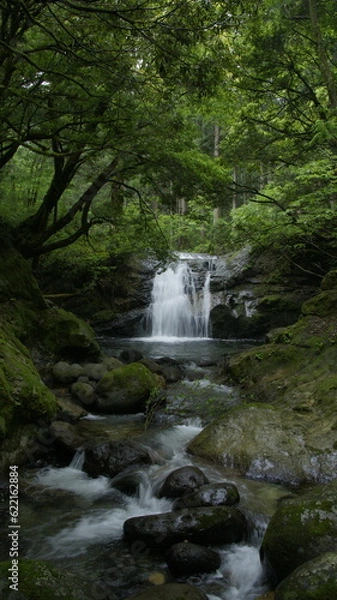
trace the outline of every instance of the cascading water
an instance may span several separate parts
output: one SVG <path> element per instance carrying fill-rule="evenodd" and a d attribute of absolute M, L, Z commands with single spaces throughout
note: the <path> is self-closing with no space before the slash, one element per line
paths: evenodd
<path fill-rule="evenodd" d="M 203 260 L 202 267 L 199 271 L 192 269 L 187 260 L 182 260 L 169 266 L 166 270 L 157 273 L 154 279 L 152 293 L 152 301 L 148 313 L 149 328 L 152 337 L 165 338 L 209 338 L 209 318 L 211 306 L 210 281 L 210 268 L 213 262 L 209 258 L 208 261 Z"/>

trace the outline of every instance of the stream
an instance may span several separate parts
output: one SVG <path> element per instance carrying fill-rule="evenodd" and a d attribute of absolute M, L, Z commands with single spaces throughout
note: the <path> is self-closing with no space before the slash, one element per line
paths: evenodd
<path fill-rule="evenodd" d="M 174 500 L 156 497 L 155 491 L 168 473 L 178 467 L 192 464 L 201 468 L 211 482 L 233 482 L 237 487 L 241 496 L 240 509 L 248 516 L 249 536 L 245 543 L 226 545 L 220 548 L 222 559 L 221 566 L 216 573 L 177 579 L 200 587 L 211 600 L 252 600 L 267 590 L 259 557 L 259 548 L 269 519 L 276 507 L 277 500 L 289 491 L 281 486 L 242 479 L 232 471 L 188 455 L 185 450 L 189 441 L 198 434 L 208 421 L 239 401 L 237 393 L 228 386 L 216 383 L 216 367 L 211 363 L 220 352 L 235 352 L 248 346 L 248 342 L 230 343 L 218 340 L 193 339 L 156 341 L 152 339 L 126 340 L 108 338 L 99 340 L 106 352 L 116 356 L 127 347 L 142 349 L 144 355 L 153 358 L 168 354 L 181 361 L 184 355 L 187 376 L 183 381 L 171 385 L 167 391 L 167 406 L 147 425 L 143 414 L 132 415 L 106 416 L 89 415 L 80 422 L 84 430 L 97 439 L 108 434 L 110 439 L 134 439 L 149 447 L 155 458 L 154 464 L 142 468 L 139 474 L 140 482 L 137 496 L 129 497 L 113 488 L 113 480 L 103 476 L 93 479 L 82 471 L 83 453 L 77 453 L 69 466 L 61 468 L 50 467 L 24 473 L 25 494 L 20 503 L 21 540 L 21 556 L 52 561 L 56 565 L 90 579 L 93 599 L 113 598 L 121 600 L 153 583 L 173 581 L 163 556 L 148 553 L 142 545 L 135 544 L 130 551 L 123 540 L 123 522 L 130 517 L 170 511 Z"/>
<path fill-rule="evenodd" d="M 134 496 L 125 495 L 114 486 L 114 480 L 104 476 L 92 479 L 83 470 L 84 452 L 78 452 L 68 466 L 58 468 L 51 466 L 22 473 L 20 508 L 20 557 L 49 560 L 58 567 L 68 569 L 79 576 L 90 580 L 92 600 L 122 600 L 148 586 L 173 580 L 163 556 L 158 553 L 149 553 L 144 545 L 135 543 L 129 548 L 123 539 L 123 524 L 130 517 L 170 511 L 174 500 L 156 497 L 156 491 L 169 472 L 184 465 L 193 465 L 201 468 L 211 483 L 232 481 L 237 487 L 241 498 L 239 508 L 247 516 L 248 536 L 245 542 L 220 546 L 221 565 L 215 573 L 198 575 L 177 579 L 200 587 L 210 600 L 252 600 L 268 590 L 259 558 L 259 549 L 269 519 L 275 510 L 278 499 L 290 491 L 281 486 L 242 478 L 232 471 L 187 454 L 186 447 L 210 420 L 222 414 L 240 401 L 237 391 L 218 380 L 221 356 L 251 347 L 253 341 L 229 341 L 209 338 L 211 305 L 210 280 L 213 257 L 197 256 L 199 268 L 188 254 L 156 275 L 149 309 L 147 313 L 147 332 L 145 337 L 126 339 L 102 336 L 97 340 L 107 355 L 119 357 L 122 351 L 138 352 L 148 359 L 164 358 L 177 360 L 184 373 L 183 380 L 169 385 L 165 391 L 166 404 L 149 418 L 142 413 L 134 415 L 89 415 L 80 421 L 79 428 L 87 439 L 134 440 L 149 448 L 154 463 L 137 471 L 138 491 Z M 0 552 L 5 560 L 7 551 L 5 547 Z"/>

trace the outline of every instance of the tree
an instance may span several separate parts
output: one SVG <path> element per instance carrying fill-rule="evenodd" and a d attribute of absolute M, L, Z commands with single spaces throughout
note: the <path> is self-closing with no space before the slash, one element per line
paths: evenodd
<path fill-rule="evenodd" d="M 102 219 L 92 214 L 93 201 L 108 183 L 114 191 L 124 188 L 136 173 L 157 164 L 156 147 L 171 140 L 176 121 L 182 118 L 176 112 L 186 91 L 195 99 L 213 86 L 221 66 L 212 59 L 219 46 L 212 43 L 224 21 L 218 5 L 206 2 L 131 0 L 120 2 L 65 0 L 45 1 L 1 0 L 0 7 L 2 37 L 0 44 L 1 105 L 0 112 L 0 166 L 3 170 L 14 160 L 19 148 L 41 155 L 54 169 L 49 185 L 38 205 L 16 228 L 15 241 L 25 257 L 32 258 L 72 243 Z M 76 186 L 80 189 L 80 194 L 73 193 Z"/>
<path fill-rule="evenodd" d="M 337 70 L 335 48 L 337 21 L 334 2 L 327 0 L 297 0 L 293 2 L 274 0 L 258 2 L 248 0 L 241 3 L 233 12 L 238 24 L 231 37 L 232 59 L 225 75 L 226 94 L 224 107 L 235 106 L 236 111 L 224 109 L 220 123 L 224 134 L 220 151 L 223 162 L 233 167 L 233 171 L 241 176 L 233 179 L 230 188 L 237 195 L 249 194 L 248 200 L 258 205 L 255 209 L 244 205 L 237 213 L 233 212 L 233 222 L 236 241 L 257 240 L 265 243 L 282 242 L 284 248 L 286 233 L 289 244 L 314 246 L 318 242 L 323 253 L 329 235 L 333 244 L 335 237 L 335 182 L 337 129 L 336 112 Z"/>

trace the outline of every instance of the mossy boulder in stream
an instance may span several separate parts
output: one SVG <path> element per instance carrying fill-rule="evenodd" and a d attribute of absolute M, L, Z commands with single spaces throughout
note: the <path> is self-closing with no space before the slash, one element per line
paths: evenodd
<path fill-rule="evenodd" d="M 286 408 L 260 403 L 245 403 L 232 409 L 206 426 L 187 447 L 188 452 L 208 459 L 237 470 L 241 475 L 254 479 L 260 479 L 277 483 L 281 482 L 296 484 L 331 479 L 335 476 L 337 464 L 337 452 L 331 448 L 323 452 L 320 444 L 315 441 L 316 430 L 311 431 L 312 425 L 311 418 L 306 413 L 299 414 Z"/>
<path fill-rule="evenodd" d="M 97 398 L 95 408 L 100 412 L 116 414 L 136 413 L 144 410 L 146 402 L 149 398 L 158 388 L 163 387 L 163 379 L 159 376 L 151 372 L 143 365 L 139 363 L 131 363 L 124 366 L 105 373 L 99 382 L 96 389 Z"/>
<path fill-rule="evenodd" d="M 10 585 L 15 585 L 15 581 L 7 579 L 13 573 L 8 570 L 12 567 L 12 561 L 8 561 L 0 563 L 0 596 L 2 600 L 89 600 L 93 597 L 90 592 L 90 584 L 84 581 L 82 577 L 78 577 L 67 571 L 57 569 L 49 563 L 45 561 L 30 560 L 20 559 L 18 567 L 18 586 L 11 589 Z"/>
<path fill-rule="evenodd" d="M 224 365 L 224 381 L 240 385 L 240 396 L 243 402 L 242 406 L 228 413 L 216 423 L 209 426 L 190 446 L 190 451 L 236 467 L 244 474 L 253 478 L 264 478 L 285 483 L 318 482 L 327 482 L 337 477 L 337 291 L 332 287 L 336 279 L 334 275 L 328 276 L 323 280 L 324 290 L 303 304 L 301 316 L 295 324 L 269 333 L 267 337 L 269 343 L 228 357 Z M 215 441 L 211 439 L 210 431 L 217 432 L 219 439 Z M 255 422 L 249 423 L 249 410 L 253 413 Z M 234 439 L 235 427 L 239 436 Z"/>
<path fill-rule="evenodd" d="M 329 552 L 303 564 L 284 580 L 280 584 L 276 589 L 275 600 L 331 600 L 337 597 L 337 552 Z"/>
<path fill-rule="evenodd" d="M 337 480 L 323 486 L 319 486 L 313 490 L 297 498 L 290 500 L 284 500 L 274 514 L 269 522 L 261 548 L 261 554 L 272 578 L 279 582 L 290 575 L 294 569 L 326 552 L 337 552 Z"/>

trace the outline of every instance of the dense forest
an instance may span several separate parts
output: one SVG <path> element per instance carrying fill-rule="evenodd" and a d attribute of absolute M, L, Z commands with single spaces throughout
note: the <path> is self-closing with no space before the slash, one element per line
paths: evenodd
<path fill-rule="evenodd" d="M 336 242 L 335 226 L 337 117 L 336 40 L 337 17 L 333 1 L 244 0 L 240 2 L 128 0 L 122 3 L 102 0 L 1 1 L 0 207 L 3 231 L 11 235 L 22 255 L 35 263 L 88 261 L 102 266 L 107 259 L 132 252 L 164 254 L 168 249 L 223 253 L 247 243 L 295 254 L 302 248 L 314 248 L 334 259 Z"/>

